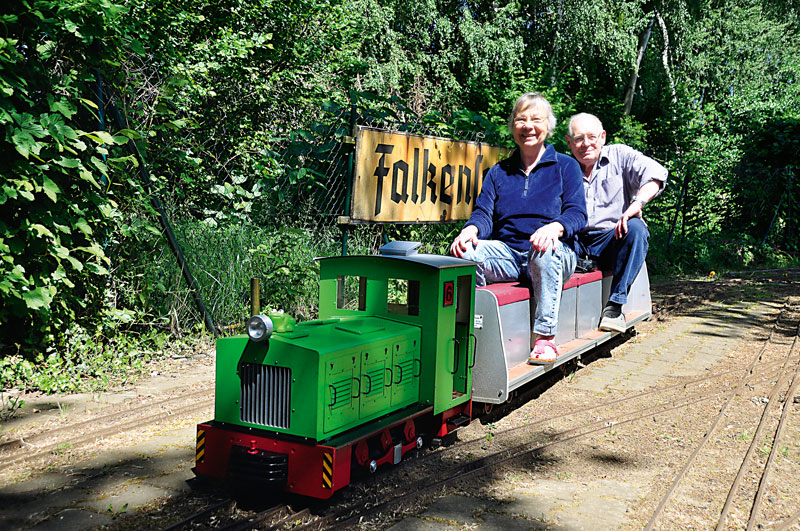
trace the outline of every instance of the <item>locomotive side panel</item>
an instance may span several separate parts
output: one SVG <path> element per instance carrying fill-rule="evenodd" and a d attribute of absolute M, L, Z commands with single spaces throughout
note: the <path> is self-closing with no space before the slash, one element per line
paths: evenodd
<path fill-rule="evenodd" d="M 321 261 L 320 274 L 320 319 L 341 318 L 357 315 L 371 315 L 419 326 L 421 330 L 418 367 L 413 372 L 419 380 L 418 402 L 422 405 L 433 405 L 435 415 L 471 400 L 475 337 L 473 333 L 475 270 L 473 263 L 448 257 L 417 255 L 409 258 L 390 258 L 382 256 L 355 256 L 326 258 Z M 403 370 L 393 366 L 391 370 L 396 382 Z"/>

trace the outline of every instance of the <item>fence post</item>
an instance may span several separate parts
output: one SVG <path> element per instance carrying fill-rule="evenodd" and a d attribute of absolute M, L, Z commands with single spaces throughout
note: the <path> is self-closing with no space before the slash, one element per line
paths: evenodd
<path fill-rule="evenodd" d="M 351 212 L 350 207 L 352 192 L 352 185 L 354 177 L 354 163 L 355 141 L 348 156 L 348 166 L 346 178 L 346 190 L 345 217 L 349 220 Z M 351 92 L 350 97 L 351 102 L 350 107 L 350 126 L 351 138 L 355 139 L 356 107 Z M 350 226 L 340 224 L 340 228 L 342 232 L 342 256 L 348 255 L 348 239 Z"/>
<path fill-rule="evenodd" d="M 260 301 L 259 278 L 251 278 L 250 283 L 251 308 L 250 315 L 253 316 L 261 314 L 260 305 Z"/>

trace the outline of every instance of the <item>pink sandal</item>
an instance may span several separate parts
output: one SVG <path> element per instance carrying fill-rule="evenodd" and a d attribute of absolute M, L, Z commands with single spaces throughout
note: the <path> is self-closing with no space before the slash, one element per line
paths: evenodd
<path fill-rule="evenodd" d="M 550 340 L 540 338 L 535 340 L 534 348 L 531 353 L 528 362 L 530 364 L 551 364 L 555 362 L 558 355 L 558 351 L 556 345 Z"/>

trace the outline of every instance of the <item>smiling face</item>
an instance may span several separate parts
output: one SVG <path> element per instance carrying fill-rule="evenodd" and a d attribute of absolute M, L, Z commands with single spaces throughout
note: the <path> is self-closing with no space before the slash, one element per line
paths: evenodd
<path fill-rule="evenodd" d="M 571 133 L 566 136 L 567 143 L 574 156 L 583 167 L 593 167 L 595 163 L 600 157 L 601 149 L 604 145 L 606 140 L 606 132 L 602 129 L 602 125 L 598 119 L 590 115 L 580 115 L 572 119 L 569 129 Z"/>
<path fill-rule="evenodd" d="M 512 124 L 512 134 L 517 145 L 523 150 L 534 148 L 540 148 L 548 137 L 549 129 L 547 110 L 541 106 L 532 105 L 527 107 L 520 109 L 514 117 Z"/>

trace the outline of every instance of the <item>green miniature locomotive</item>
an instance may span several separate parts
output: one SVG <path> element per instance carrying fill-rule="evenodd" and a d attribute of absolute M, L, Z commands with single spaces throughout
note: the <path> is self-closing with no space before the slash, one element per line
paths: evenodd
<path fill-rule="evenodd" d="M 277 486 L 304 495 L 326 498 L 349 483 L 352 470 L 360 467 L 373 471 L 382 464 L 399 462 L 404 454 L 422 445 L 421 433 L 439 437 L 470 421 L 475 342 L 472 332 L 474 319 L 475 263 L 450 257 L 420 254 L 401 242 L 384 247 L 381 255 L 335 257 L 320 259 L 319 320 L 296 323 L 287 315 L 255 316 L 248 324 L 248 334 L 220 339 L 217 345 L 215 419 L 198 425 L 197 474 Z"/>

